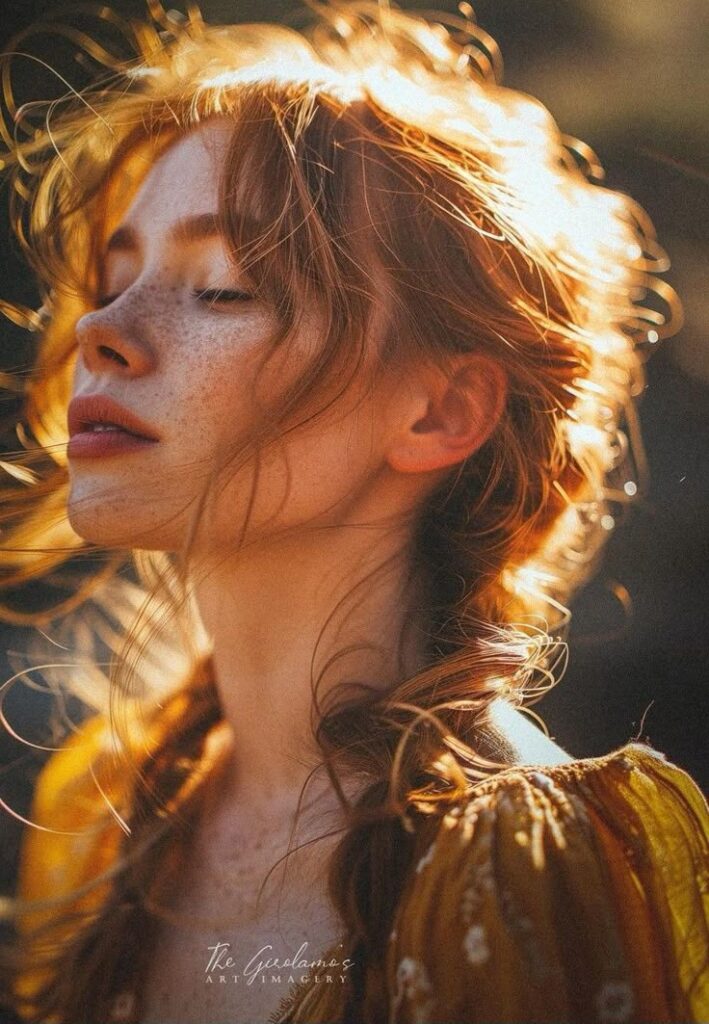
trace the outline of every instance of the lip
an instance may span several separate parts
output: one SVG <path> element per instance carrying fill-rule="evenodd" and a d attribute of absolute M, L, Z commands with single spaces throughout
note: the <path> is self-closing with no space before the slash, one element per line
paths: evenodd
<path fill-rule="evenodd" d="M 67 453 L 70 458 L 90 458 L 103 457 L 137 451 L 156 444 L 159 438 L 154 428 L 107 395 L 92 395 L 75 398 L 70 402 L 68 412 L 68 427 L 70 438 Z M 99 423 L 115 428 L 95 431 L 91 428 Z"/>

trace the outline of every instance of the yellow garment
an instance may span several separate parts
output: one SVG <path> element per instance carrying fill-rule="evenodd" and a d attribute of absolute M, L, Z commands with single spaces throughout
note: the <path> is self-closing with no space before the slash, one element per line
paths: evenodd
<path fill-rule="evenodd" d="M 34 789 L 30 820 L 40 828 L 25 827 L 20 854 L 17 894 L 21 899 L 42 900 L 63 896 L 78 889 L 110 867 L 116 857 L 123 832 L 110 812 L 108 801 L 114 804 L 125 791 L 121 775 L 115 771 L 110 732 L 106 719 L 99 715 L 88 720 L 48 759 L 39 775 Z M 84 912 L 98 911 L 110 891 L 109 881 L 78 897 L 72 904 L 72 909 Z M 16 982 L 15 990 L 18 995 L 31 998 L 49 973 L 31 966 Z M 24 914 L 17 922 L 21 934 L 53 918 L 52 908 Z M 69 926 L 53 931 L 50 942 L 60 943 L 72 934 L 73 929 Z"/>
<path fill-rule="evenodd" d="M 649 745 L 631 742 L 604 756 L 545 766 L 511 766 L 479 784 L 463 805 L 453 806 L 432 832 L 422 827 L 416 859 L 402 896 L 383 963 L 368 965 L 363 1019 L 378 1024 L 502 1024 L 645 1024 L 709 1022 L 709 905 L 709 806 L 693 779 Z M 97 717 L 46 763 L 36 788 L 32 821 L 75 832 L 105 812 L 106 804 L 85 769 L 95 753 L 108 742 L 108 723 Z M 58 836 L 28 828 L 22 851 L 18 896 L 32 899 L 71 890 L 109 864 L 122 834 L 118 822 L 110 818 L 91 836 Z M 310 982 L 295 985 L 271 1021 L 318 1024 L 337 1020 L 343 997 L 342 986 Z M 115 1020 L 133 1020 L 130 993 L 117 993 Z M 41 978 L 30 966 L 17 987 L 30 997 Z"/>

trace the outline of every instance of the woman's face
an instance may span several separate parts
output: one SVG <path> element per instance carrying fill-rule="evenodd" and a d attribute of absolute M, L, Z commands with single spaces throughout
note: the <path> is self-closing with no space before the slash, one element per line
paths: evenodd
<path fill-rule="evenodd" d="M 79 535 L 96 543 L 177 551 L 185 540 L 191 515 L 226 444 L 250 428 L 256 361 L 276 324 L 271 309 L 248 295 L 248 285 L 228 257 L 227 244 L 215 227 L 220 173 L 230 137 L 230 123 L 215 119 L 179 140 L 153 165 L 108 245 L 101 308 L 84 316 L 77 325 L 78 357 L 69 422 L 70 521 Z M 339 500 L 363 487 L 382 465 L 381 438 L 386 436 L 387 399 L 372 393 L 355 409 L 355 400 L 363 394 L 361 382 L 312 428 L 286 435 L 278 449 L 264 453 L 248 537 L 324 515 L 322 522 L 338 522 Z M 223 470 L 203 512 L 196 546 L 225 552 L 238 535 L 248 506 L 255 459 Z M 321 343 L 321 326 L 317 310 L 311 310 L 293 341 L 266 366 L 257 392 L 263 398 L 276 396 L 302 369 L 303 360 Z"/>

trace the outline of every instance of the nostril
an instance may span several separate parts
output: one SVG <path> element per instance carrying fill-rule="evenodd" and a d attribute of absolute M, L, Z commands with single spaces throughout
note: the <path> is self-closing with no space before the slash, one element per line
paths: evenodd
<path fill-rule="evenodd" d="M 119 363 L 119 365 L 127 367 L 129 365 L 127 360 L 119 353 L 114 349 L 106 345 L 98 345 L 98 351 L 106 358 Z"/>

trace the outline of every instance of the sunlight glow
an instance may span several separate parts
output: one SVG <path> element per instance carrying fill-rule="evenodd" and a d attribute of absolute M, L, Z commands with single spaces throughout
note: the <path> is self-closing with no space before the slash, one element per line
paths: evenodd
<path fill-rule="evenodd" d="M 669 266 L 647 214 L 626 195 L 601 186 L 602 166 L 588 145 L 563 135 L 543 103 L 501 84 L 502 63 L 495 42 L 474 23 L 470 6 L 462 3 L 455 31 L 389 4 L 343 4 L 308 35 L 276 24 L 206 25 L 199 18 L 185 17 L 135 40 L 136 62 L 105 61 L 113 84 L 67 98 L 78 111 L 62 128 L 61 106 L 17 105 L 8 91 L 9 120 L 0 127 L 10 152 L 14 140 L 24 139 L 9 171 L 18 207 L 31 201 L 33 238 L 52 235 L 57 197 L 73 193 L 89 167 L 101 170 L 138 125 L 148 126 L 151 138 L 186 130 L 212 116 L 238 113 L 238 93 L 244 86 L 264 84 L 284 141 L 295 159 L 307 159 L 308 145 L 298 152 L 293 139 L 303 137 L 320 102 L 337 117 L 350 105 L 364 104 L 366 115 L 354 134 L 363 154 L 376 162 L 379 139 L 421 184 L 421 197 L 457 231 L 476 234 L 485 272 L 511 291 L 510 310 L 525 329 L 525 342 L 509 337 L 497 323 L 486 324 L 503 345 L 530 345 L 530 365 L 551 351 L 548 415 L 554 418 L 553 516 L 544 520 L 524 564 L 504 567 L 495 582 L 502 614 L 539 614 L 563 620 L 569 615 L 565 602 L 588 573 L 595 554 L 617 522 L 613 502 L 631 498 L 644 488 L 641 442 L 632 420 L 631 400 L 642 386 L 642 358 L 637 344 L 655 345 L 681 325 L 681 306 L 671 287 L 651 276 Z M 37 321 L 47 379 L 28 389 L 28 442 L 0 464 L 0 483 L 10 494 L 45 484 L 29 465 L 33 450 L 61 470 L 66 468 L 66 409 L 72 372 L 72 333 L 86 300 L 58 288 L 49 316 Z M 42 527 L 34 523 L 13 533 L 16 572 L 36 576 L 39 548 L 72 551 L 82 546 L 63 518 L 65 491 L 47 489 Z M 58 247 L 75 264 L 88 249 L 88 230 L 77 215 L 68 244 Z M 168 645 L 142 666 L 147 677 L 163 678 Z M 1 311 L 15 318 L 27 315 L 9 306 Z M 434 171 L 444 187 L 430 188 Z M 14 230 L 22 238 L 23 222 L 19 216 Z M 632 453 L 636 466 L 623 465 Z M 621 475 L 609 486 L 611 471 Z"/>

